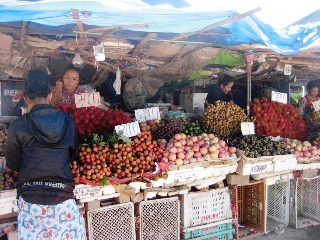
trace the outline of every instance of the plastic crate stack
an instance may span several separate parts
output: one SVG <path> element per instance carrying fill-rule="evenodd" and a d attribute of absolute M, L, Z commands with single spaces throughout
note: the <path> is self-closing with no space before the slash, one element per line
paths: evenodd
<path fill-rule="evenodd" d="M 228 240 L 233 239 L 233 234 L 235 230 L 232 225 L 232 215 L 229 188 L 221 188 L 219 189 L 214 189 L 203 192 L 190 192 L 180 196 L 181 230 L 181 239 L 185 240 L 190 239 L 219 239 Z"/>

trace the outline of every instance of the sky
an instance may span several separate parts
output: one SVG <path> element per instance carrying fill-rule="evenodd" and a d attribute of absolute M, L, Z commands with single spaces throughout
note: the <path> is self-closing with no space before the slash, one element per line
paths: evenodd
<path fill-rule="evenodd" d="M 125 11 L 140 9 L 144 9 L 148 11 L 154 9 L 168 10 L 175 8 L 184 11 L 196 12 L 209 11 L 220 9 L 231 10 L 229 9 L 236 10 L 239 14 L 261 7 L 260 11 L 255 13 L 256 16 L 266 23 L 277 29 L 283 28 L 320 8 L 320 0 L 240 0 L 85 0 L 81 2 L 88 2 L 94 5 L 94 2 L 99 3 L 111 8 L 122 9 Z M 61 2 L 66 1 L 73 2 L 80 0 L 0 0 L 0 4 L 13 4 L 17 5 L 26 4 L 33 4 L 36 2 Z M 56 5 L 57 8 L 62 8 L 63 4 L 61 3 Z"/>

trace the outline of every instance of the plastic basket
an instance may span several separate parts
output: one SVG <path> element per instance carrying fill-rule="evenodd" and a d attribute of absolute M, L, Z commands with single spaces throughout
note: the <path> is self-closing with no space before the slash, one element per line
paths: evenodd
<path fill-rule="evenodd" d="M 134 240 L 136 239 L 135 230 L 134 207 L 133 203 L 131 202 L 129 203 L 114 205 L 97 209 L 92 211 L 88 211 L 87 217 L 88 225 L 88 230 L 89 240 L 120 240 L 127 239 Z"/>
<path fill-rule="evenodd" d="M 232 219 L 227 219 L 229 220 L 219 221 L 221 222 L 212 223 L 191 228 L 185 229 L 183 233 L 182 234 L 181 239 L 185 240 L 189 239 L 193 239 L 198 237 L 211 235 L 215 233 L 215 236 L 220 235 L 224 235 L 230 231 L 226 232 L 228 230 L 233 230 L 229 232 L 231 232 L 231 237 L 232 235 L 232 231 L 234 230 L 232 224 Z M 231 239 L 233 238 L 229 238 L 227 239 Z"/>
<path fill-rule="evenodd" d="M 290 180 L 289 180 L 282 182 L 277 182 L 279 183 L 267 186 L 266 185 L 267 203 L 267 217 L 276 221 L 283 224 L 288 225 L 289 223 L 289 213 L 290 185 Z"/>
<path fill-rule="evenodd" d="M 230 229 L 228 230 L 222 231 L 220 232 L 212 233 L 205 235 L 200 236 L 189 239 L 191 240 L 209 240 L 230 240 L 234 239 L 233 237 L 234 229 Z"/>
<path fill-rule="evenodd" d="M 247 185 L 236 186 L 236 200 L 238 211 L 238 223 L 250 226 L 262 232 L 265 232 L 265 189 L 264 182 L 257 182 Z"/>
<path fill-rule="evenodd" d="M 139 210 L 140 210 L 140 240 L 159 240 L 157 239 L 166 240 L 179 239 L 180 233 L 180 206 L 178 197 L 174 197 L 170 198 L 167 198 L 155 200 L 141 202 Z"/>
<path fill-rule="evenodd" d="M 291 181 L 291 188 L 290 197 L 294 199 L 292 207 L 293 207 L 293 211 L 290 214 L 290 224 L 297 228 L 303 228 L 312 225 L 316 225 L 320 224 L 320 176 L 314 178 L 308 179 L 299 178 Z"/>
<path fill-rule="evenodd" d="M 181 208 L 181 216 L 183 228 L 188 228 L 202 225 L 227 219 L 232 218 L 231 205 L 230 200 L 230 196 L 228 188 L 222 188 L 220 189 L 216 189 L 205 192 L 193 192 L 185 194 L 180 196 Z"/>

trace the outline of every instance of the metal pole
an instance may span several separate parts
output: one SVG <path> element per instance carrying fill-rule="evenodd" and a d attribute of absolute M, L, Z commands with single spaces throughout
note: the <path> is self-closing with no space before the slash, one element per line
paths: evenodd
<path fill-rule="evenodd" d="M 245 55 L 246 64 L 247 74 L 247 105 L 246 107 L 248 117 L 250 115 L 250 111 L 251 93 L 251 78 L 252 68 L 254 56 L 255 55 L 250 53 Z"/>

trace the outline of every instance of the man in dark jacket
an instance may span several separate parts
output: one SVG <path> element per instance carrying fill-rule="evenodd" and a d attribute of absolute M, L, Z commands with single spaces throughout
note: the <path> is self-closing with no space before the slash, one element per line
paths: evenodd
<path fill-rule="evenodd" d="M 28 77 L 25 81 L 25 86 L 24 97 L 27 104 L 29 112 L 13 121 L 10 125 L 6 146 L 6 161 L 7 167 L 19 173 L 16 187 L 17 189 L 19 214 L 18 215 L 18 225 L 19 239 L 40 239 L 50 235 L 51 239 L 63 239 L 71 234 L 76 239 L 86 239 L 84 227 L 77 207 L 74 198 L 73 192 L 75 185 L 70 166 L 70 162 L 76 158 L 78 152 L 77 139 L 77 132 L 75 123 L 69 114 L 62 112 L 51 107 L 49 103 L 52 96 L 47 75 L 41 71 L 34 70 L 29 72 Z"/>

